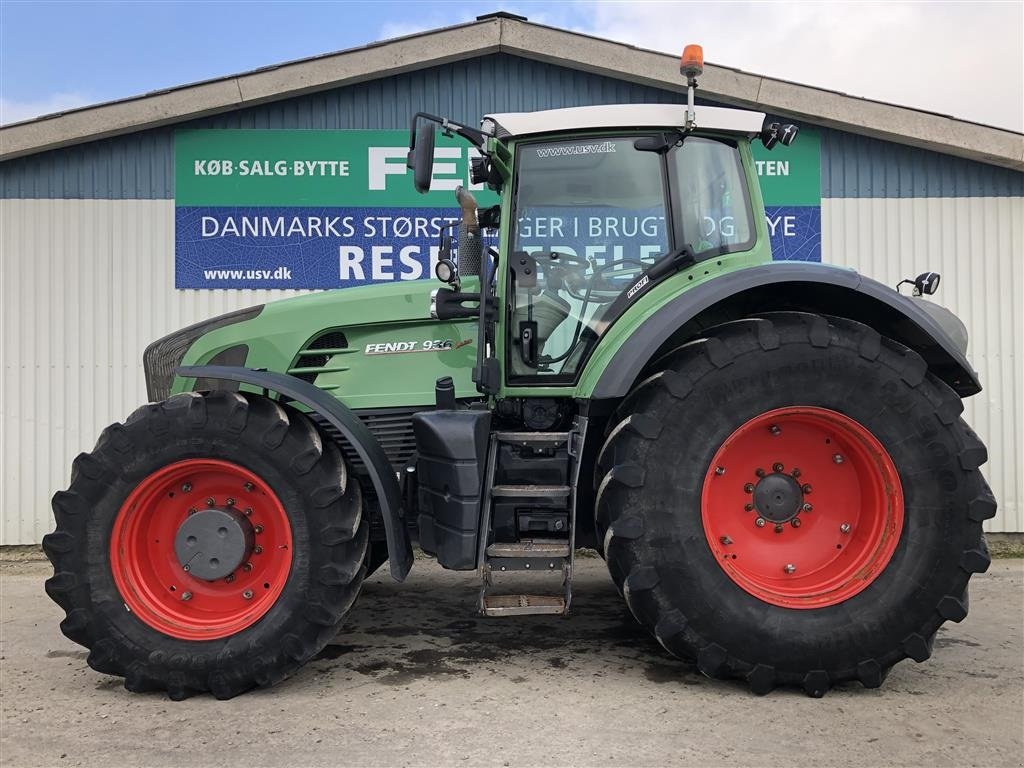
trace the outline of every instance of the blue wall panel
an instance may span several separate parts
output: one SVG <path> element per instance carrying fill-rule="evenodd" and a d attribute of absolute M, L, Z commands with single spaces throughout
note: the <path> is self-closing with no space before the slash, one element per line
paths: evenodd
<path fill-rule="evenodd" d="M 300 129 L 407 128 L 411 115 L 420 110 L 441 114 L 473 126 L 487 112 L 520 111 L 608 103 L 679 102 L 682 96 L 673 92 L 503 54 L 496 54 L 231 112 L 162 128 L 152 129 L 0 163 L 0 196 L 7 198 L 169 199 L 174 197 L 173 164 L 173 133 L 176 128 L 296 128 Z M 1024 173 L 846 133 L 822 128 L 822 197 L 1024 196 Z"/>

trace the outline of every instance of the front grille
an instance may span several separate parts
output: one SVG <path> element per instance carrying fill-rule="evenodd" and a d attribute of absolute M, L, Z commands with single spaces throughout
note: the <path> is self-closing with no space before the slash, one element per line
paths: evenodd
<path fill-rule="evenodd" d="M 345 334 L 339 330 L 329 330 L 314 337 L 299 351 L 288 370 L 289 374 L 313 384 L 321 373 L 345 371 L 349 368 L 337 361 L 343 360 L 343 355 L 353 352 L 349 347 Z"/>
<path fill-rule="evenodd" d="M 415 441 L 413 433 L 412 420 L 413 414 L 424 409 L 423 407 L 413 408 L 370 409 L 358 410 L 354 413 L 359 417 L 381 444 L 394 470 L 399 473 L 407 465 L 415 450 Z M 328 422 L 316 413 L 310 415 L 324 433 L 330 436 L 341 447 L 348 465 L 358 474 L 365 474 L 366 470 L 362 461 L 347 440 Z"/>

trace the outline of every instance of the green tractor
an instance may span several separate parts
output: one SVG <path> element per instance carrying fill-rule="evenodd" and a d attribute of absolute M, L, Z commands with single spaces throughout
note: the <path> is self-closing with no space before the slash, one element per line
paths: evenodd
<path fill-rule="evenodd" d="M 318 293 L 227 314 L 159 339 L 143 355 L 150 403 L 103 431 L 94 450 L 75 459 L 69 488 L 52 498 L 57 527 L 42 543 L 55 571 L 45 590 L 66 612 L 62 633 L 89 649 L 89 666 L 123 678 L 129 691 L 165 690 L 175 701 L 205 690 L 222 699 L 283 680 L 335 638 L 367 575 L 387 561 L 393 579 L 404 581 L 413 565 L 413 539 L 444 568 L 480 572 L 479 612 L 487 616 L 569 613 L 576 549 L 597 549 L 634 617 L 672 654 L 692 660 L 706 676 L 744 679 L 755 694 L 793 685 L 816 697 L 846 680 L 878 687 L 897 661 L 928 659 L 939 625 L 966 617 L 968 578 L 990 565 L 981 524 L 995 513 L 995 501 L 979 470 L 987 450 L 962 418 L 962 398 L 980 392 L 961 321 L 923 296 L 934 292 L 939 276 L 925 272 L 906 295 L 845 269 L 813 263 L 773 261 L 750 142 L 789 144 L 798 131 L 755 112 L 692 105 L 700 58 L 689 48 L 680 67 L 689 84 L 689 104 L 597 106 L 486 116 L 478 130 L 422 113 L 413 117 L 408 164 L 419 192 L 430 188 L 437 125 L 476 147 L 471 181 L 498 192 L 501 204 L 479 210 L 470 191 L 456 190 L 462 219 L 441 231 L 437 279 Z M 511 594 L 501 584 L 511 574 L 536 580 L 535 594 Z"/>

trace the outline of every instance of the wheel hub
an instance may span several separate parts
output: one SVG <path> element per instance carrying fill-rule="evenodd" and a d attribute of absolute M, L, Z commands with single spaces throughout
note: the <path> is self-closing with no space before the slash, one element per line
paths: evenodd
<path fill-rule="evenodd" d="M 209 508 L 188 516 L 178 528 L 174 542 L 175 554 L 182 568 L 195 578 L 207 581 L 213 581 L 226 577 L 238 568 L 251 554 L 254 546 L 254 529 L 245 516 L 233 509 Z"/>
<path fill-rule="evenodd" d="M 760 479 L 754 488 L 753 501 L 756 510 L 760 516 L 774 523 L 785 523 L 795 518 L 803 506 L 804 500 L 801 487 L 792 476 L 779 472 L 773 472 Z"/>

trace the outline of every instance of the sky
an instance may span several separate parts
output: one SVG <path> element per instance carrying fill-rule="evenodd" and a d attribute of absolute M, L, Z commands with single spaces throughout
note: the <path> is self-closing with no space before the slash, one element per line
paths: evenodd
<path fill-rule="evenodd" d="M 861 96 L 946 114 L 1024 132 L 1024 0 L 952 2 L 659 2 L 580 0 L 569 2 L 516 0 L 469 4 L 441 0 L 357 2 L 310 1 L 306 0 L 250 2 L 163 0 L 108 2 L 29 0 L 0 0 L 0 123 L 14 122 L 53 112 L 244 71 L 474 19 L 476 15 L 504 9 L 534 21 L 675 54 L 687 43 L 701 43 L 709 62 Z"/>

